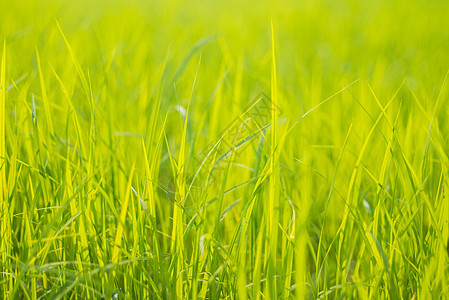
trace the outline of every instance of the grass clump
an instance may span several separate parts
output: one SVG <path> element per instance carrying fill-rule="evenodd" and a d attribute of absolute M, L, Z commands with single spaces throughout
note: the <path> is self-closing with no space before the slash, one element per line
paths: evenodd
<path fill-rule="evenodd" d="M 0 1 L 1 70 L 0 75 L 0 299 L 219 299 L 359 298 L 426 299 L 448 296 L 448 205 L 445 186 L 448 175 L 448 36 L 447 1 L 377 1 L 373 3 L 319 1 L 308 3 L 288 1 L 247 3 L 240 1 L 206 1 L 147 3 L 143 1 L 24 1 Z"/>

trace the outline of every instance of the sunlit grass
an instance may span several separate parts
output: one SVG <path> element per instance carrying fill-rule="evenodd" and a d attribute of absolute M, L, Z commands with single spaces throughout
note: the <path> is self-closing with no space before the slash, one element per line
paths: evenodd
<path fill-rule="evenodd" d="M 340 299 L 353 298 L 428 299 L 448 296 L 448 268 L 449 208 L 445 183 L 449 175 L 448 137 L 449 3 L 445 1 L 299 1 L 256 2 L 232 1 L 153 2 L 141 1 L 23 1 L 0 1 L 0 299 L 283 299 Z"/>

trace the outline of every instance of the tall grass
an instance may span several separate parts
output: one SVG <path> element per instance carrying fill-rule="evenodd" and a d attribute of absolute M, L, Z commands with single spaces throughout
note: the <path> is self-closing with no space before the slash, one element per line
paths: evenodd
<path fill-rule="evenodd" d="M 381 298 L 428 299 L 448 296 L 448 272 L 449 206 L 447 197 L 449 125 L 448 121 L 449 25 L 447 1 L 311 1 L 246 2 L 242 1 L 149 2 L 136 0 L 89 1 L 0 1 L 1 74 L 0 78 L 0 299 L 302 299 Z"/>

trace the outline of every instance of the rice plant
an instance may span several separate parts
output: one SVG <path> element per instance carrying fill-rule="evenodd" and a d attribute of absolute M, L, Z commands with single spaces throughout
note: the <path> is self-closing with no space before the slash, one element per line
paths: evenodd
<path fill-rule="evenodd" d="M 449 175 L 449 87 L 449 2 L 436 0 L 321 1 L 170 1 L 116 0 L 111 1 L 1 0 L 0 11 L 0 299 L 431 299 L 448 297 L 449 204 L 445 185 Z"/>

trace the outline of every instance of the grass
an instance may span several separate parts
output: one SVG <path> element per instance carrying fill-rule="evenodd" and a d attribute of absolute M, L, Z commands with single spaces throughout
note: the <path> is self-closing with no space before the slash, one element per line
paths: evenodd
<path fill-rule="evenodd" d="M 428 299 L 449 297 L 448 259 L 449 207 L 447 196 L 449 125 L 448 121 L 449 26 L 447 1 L 326 1 L 298 2 L 283 0 L 275 3 L 235 1 L 150 2 L 135 0 L 89 1 L 0 1 L 0 299 L 335 299 L 357 298 Z"/>

